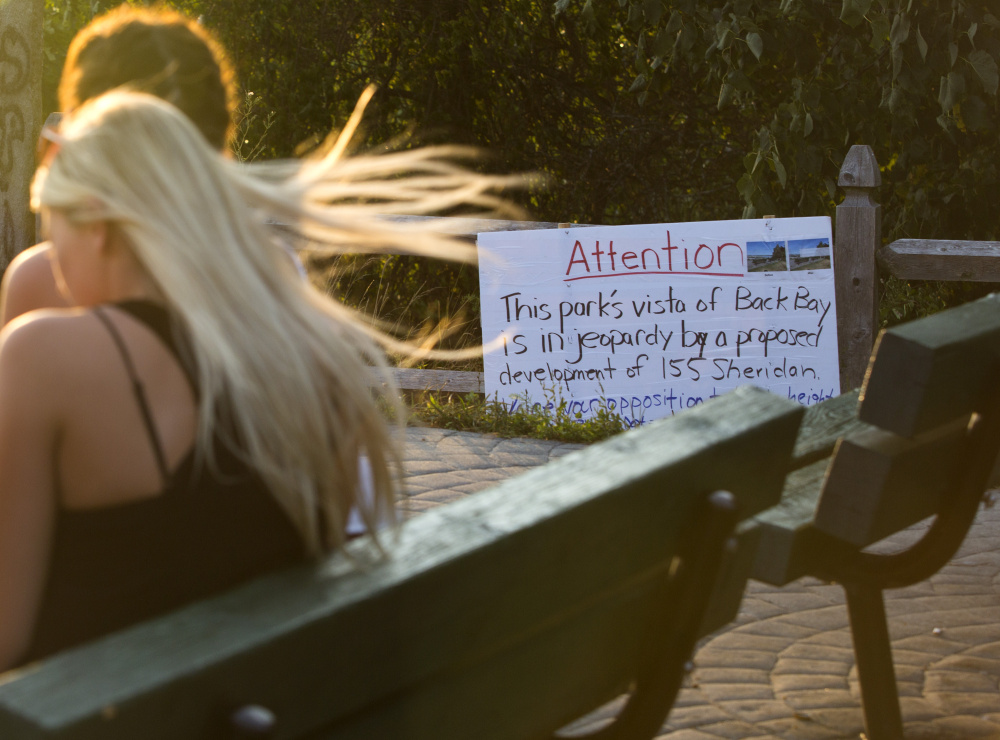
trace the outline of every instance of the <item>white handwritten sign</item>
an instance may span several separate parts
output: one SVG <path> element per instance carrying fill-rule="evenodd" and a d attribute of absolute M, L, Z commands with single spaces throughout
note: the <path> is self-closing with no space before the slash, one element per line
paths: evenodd
<path fill-rule="evenodd" d="M 484 233 L 479 235 L 481 298 L 484 338 L 499 345 L 485 356 L 485 389 L 514 408 L 523 403 L 555 405 L 565 400 L 569 412 L 587 419 L 603 407 L 635 425 L 674 413 L 745 384 L 759 385 L 808 405 L 840 392 L 830 222 L 826 217 L 706 222 Z"/>

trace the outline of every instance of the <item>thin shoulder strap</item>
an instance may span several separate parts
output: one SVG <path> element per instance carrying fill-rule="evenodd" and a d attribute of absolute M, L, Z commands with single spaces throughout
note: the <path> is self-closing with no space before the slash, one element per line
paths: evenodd
<path fill-rule="evenodd" d="M 134 392 L 151 445 L 155 455 L 156 461 L 162 480 L 166 483 L 169 479 L 169 472 L 159 436 L 152 417 L 144 387 L 135 369 L 130 355 L 118 329 L 106 314 L 102 307 L 98 306 L 93 308 L 95 314 L 105 326 L 113 339 L 122 358 Z"/>

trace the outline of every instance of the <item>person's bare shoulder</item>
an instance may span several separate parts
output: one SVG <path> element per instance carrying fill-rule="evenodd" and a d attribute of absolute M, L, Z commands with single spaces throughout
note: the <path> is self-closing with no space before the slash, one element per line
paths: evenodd
<path fill-rule="evenodd" d="M 51 246 L 46 242 L 27 249 L 18 255 L 7 268 L 0 284 L 0 325 L 5 325 L 15 318 L 30 311 L 42 308 L 65 307 L 69 305 L 58 289 L 51 265 L 49 253 Z"/>
<path fill-rule="evenodd" d="M 35 309 L 12 320 L 0 330 L 0 387 L 13 387 L 28 397 L 30 387 L 38 390 L 47 406 L 58 405 L 106 373 L 115 359 L 100 340 L 102 328 L 91 312 L 78 308 Z M 40 405 L 43 399 L 39 398 L 34 401 Z"/>

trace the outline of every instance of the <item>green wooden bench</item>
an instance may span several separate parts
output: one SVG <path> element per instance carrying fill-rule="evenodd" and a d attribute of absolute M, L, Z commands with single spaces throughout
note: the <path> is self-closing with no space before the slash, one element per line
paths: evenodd
<path fill-rule="evenodd" d="M 803 411 L 796 403 L 747 387 L 685 413 L 583 450 L 478 494 L 411 519 L 389 545 L 391 559 L 376 561 L 365 539 L 348 547 L 361 569 L 337 555 L 324 565 L 270 575 L 239 589 L 0 677 L 0 736 L 6 740 L 37 738 L 182 738 L 253 737 L 294 738 L 543 738 L 631 687 L 631 699 L 614 724 L 595 737 L 652 737 L 669 712 L 697 637 L 734 616 L 752 560 L 755 528 L 743 521 L 777 502 Z"/>
<path fill-rule="evenodd" d="M 793 455 L 793 469 L 786 482 L 781 504 L 758 517 L 763 532 L 752 577 L 779 586 L 807 574 L 842 584 L 845 588 L 868 738 L 874 740 L 902 738 L 902 726 L 882 593 L 884 589 L 909 585 L 928 578 L 953 556 L 971 525 L 991 475 L 1000 440 L 1000 298 L 996 295 L 885 332 L 879 339 L 860 392 L 844 394 L 808 410 Z M 864 548 L 929 516 L 937 516 L 920 541 L 902 551 L 873 553 Z"/>

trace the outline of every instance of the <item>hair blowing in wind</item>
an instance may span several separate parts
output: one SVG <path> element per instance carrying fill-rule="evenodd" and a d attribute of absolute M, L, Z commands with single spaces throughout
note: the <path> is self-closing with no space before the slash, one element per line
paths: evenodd
<path fill-rule="evenodd" d="M 216 152 L 180 111 L 152 95 L 120 90 L 97 97 L 63 121 L 58 154 L 36 176 L 31 192 L 34 209 L 58 209 L 74 222 L 105 221 L 120 234 L 159 291 L 187 340 L 187 361 L 199 389 L 197 453 L 213 463 L 213 434 L 235 450 L 241 451 L 297 525 L 311 551 L 317 555 L 341 544 L 346 516 L 359 488 L 358 457 L 364 453 L 371 462 L 375 495 L 370 502 L 356 501 L 368 529 L 391 515 L 400 459 L 376 400 L 377 393 L 398 404 L 387 373 L 384 352 L 405 353 L 413 348 L 373 328 L 369 322 L 300 279 L 292 262 L 276 244 L 280 237 L 271 223 L 278 222 L 317 249 L 330 253 L 389 251 L 471 261 L 475 248 L 432 231 L 429 224 L 397 223 L 383 218 L 385 214 L 427 215 L 465 205 L 484 215 L 510 211 L 497 191 L 525 185 L 522 177 L 478 175 L 455 162 L 472 154 L 466 147 L 435 147 L 347 157 L 345 151 L 372 91 L 366 91 L 344 131 L 313 158 L 245 165 Z"/>

